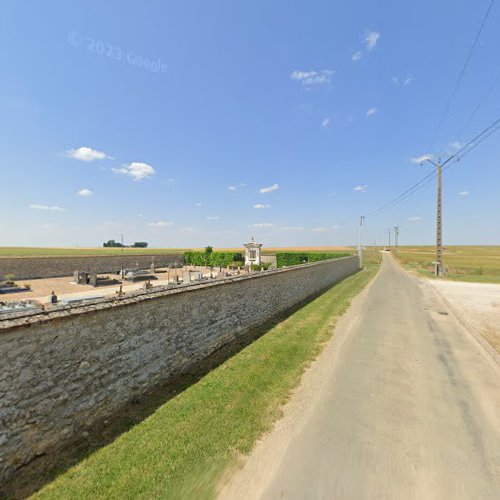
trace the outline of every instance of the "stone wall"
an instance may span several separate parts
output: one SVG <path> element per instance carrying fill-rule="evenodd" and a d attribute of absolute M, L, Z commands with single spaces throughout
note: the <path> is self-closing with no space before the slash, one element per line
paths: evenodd
<path fill-rule="evenodd" d="M 234 277 L 184 287 L 143 292 L 121 299 L 113 298 L 93 304 L 48 312 L 29 317 L 0 321 L 0 484 L 15 472 L 16 468 L 70 440 L 92 424 L 112 414 L 133 398 L 185 371 L 230 341 L 242 336 L 328 288 L 335 283 L 358 270 L 359 262 L 357 256 Z"/>
<path fill-rule="evenodd" d="M 157 268 L 175 264 L 183 264 L 183 254 L 173 254 L 146 255 L 86 256 L 56 257 L 0 258 L 0 278 L 10 275 L 14 275 L 14 279 L 30 279 L 69 276 L 76 270 L 103 273 L 112 273 L 118 271 L 122 268 L 135 268 L 137 264 L 140 268 L 150 268 L 153 256 Z"/>

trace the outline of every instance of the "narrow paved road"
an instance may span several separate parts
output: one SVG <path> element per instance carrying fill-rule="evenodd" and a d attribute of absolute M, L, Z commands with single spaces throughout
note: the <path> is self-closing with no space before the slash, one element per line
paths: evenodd
<path fill-rule="evenodd" d="M 405 273 L 390 256 L 386 256 L 380 272 L 363 299 L 350 314 L 350 321 L 344 321 L 333 342 L 339 343 L 321 390 L 311 396 L 312 409 L 300 430 L 294 434 L 260 497 L 266 499 L 336 499 L 340 500 L 385 499 L 500 499 L 500 375 L 497 368 L 470 336 L 462 330 L 428 284 Z M 265 462 L 269 457 L 255 457 Z"/>

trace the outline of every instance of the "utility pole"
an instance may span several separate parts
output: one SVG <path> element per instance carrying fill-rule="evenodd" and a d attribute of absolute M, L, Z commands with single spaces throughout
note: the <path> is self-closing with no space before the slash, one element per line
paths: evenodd
<path fill-rule="evenodd" d="M 399 226 L 394 226 L 395 240 L 395 251 L 396 255 L 398 251 L 398 244 L 399 230 Z"/>
<path fill-rule="evenodd" d="M 389 229 L 388 232 L 388 247 L 390 251 L 391 248 L 391 231 L 393 230 Z"/>
<path fill-rule="evenodd" d="M 121 250 L 123 253 L 124 243 L 124 235 L 122 234 L 120 234 L 121 240 Z"/>
<path fill-rule="evenodd" d="M 436 276 L 440 276 L 444 274 L 444 270 L 442 256 L 442 167 L 443 165 L 440 160 L 436 163 L 426 157 L 426 161 L 427 161 L 436 167 L 437 185 L 437 193 L 436 216 L 436 253 L 435 272 Z M 454 156 L 452 155 L 443 163 L 445 164 L 449 162 Z"/>
<path fill-rule="evenodd" d="M 436 275 L 439 276 L 443 274 L 442 249 L 442 166 L 439 161 L 436 166 L 437 170 L 437 198 L 436 241 Z"/>
<path fill-rule="evenodd" d="M 359 229 L 358 238 L 358 251 L 359 263 L 360 269 L 363 268 L 363 263 L 362 242 L 362 226 L 364 222 L 364 216 L 361 216 L 360 219 Z"/>

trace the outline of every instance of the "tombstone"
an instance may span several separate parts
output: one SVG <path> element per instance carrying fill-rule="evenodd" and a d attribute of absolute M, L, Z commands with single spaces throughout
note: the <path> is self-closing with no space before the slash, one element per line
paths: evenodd
<path fill-rule="evenodd" d="M 52 291 L 51 294 L 49 301 L 50 304 L 57 304 L 58 300 L 58 298 L 54 291 Z"/>
<path fill-rule="evenodd" d="M 186 284 L 191 282 L 191 273 L 189 272 L 184 272 L 182 278 L 183 284 Z"/>
<path fill-rule="evenodd" d="M 226 271 L 221 269 L 218 273 L 218 276 L 216 276 L 220 279 L 225 278 L 227 276 L 227 272 Z"/>
<path fill-rule="evenodd" d="M 89 274 L 87 272 L 75 271 L 74 270 L 73 276 L 74 282 L 77 284 L 81 284 L 85 285 L 88 284 L 88 278 Z"/>
<path fill-rule="evenodd" d="M 201 281 L 203 277 L 201 272 L 200 271 L 196 271 L 191 273 L 191 281 Z"/>
<path fill-rule="evenodd" d="M 90 276 L 88 284 L 91 286 L 96 287 L 97 285 L 97 274 L 94 272 L 90 274 Z"/>
<path fill-rule="evenodd" d="M 265 270 L 264 267 L 261 266 L 260 271 L 263 272 Z"/>
<path fill-rule="evenodd" d="M 155 258 L 153 255 L 152 259 L 151 266 L 150 270 L 151 274 L 155 274 Z"/>

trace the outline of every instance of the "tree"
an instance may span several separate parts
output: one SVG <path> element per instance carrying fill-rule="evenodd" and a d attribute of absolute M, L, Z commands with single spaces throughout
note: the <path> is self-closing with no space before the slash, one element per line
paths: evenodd
<path fill-rule="evenodd" d="M 138 248 L 146 248 L 148 247 L 148 243 L 146 242 L 135 242 L 133 245 L 133 247 Z"/>
<path fill-rule="evenodd" d="M 205 249 L 205 255 L 206 253 L 208 257 L 213 251 L 213 247 L 211 246 L 207 246 Z"/>

